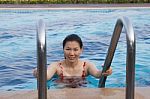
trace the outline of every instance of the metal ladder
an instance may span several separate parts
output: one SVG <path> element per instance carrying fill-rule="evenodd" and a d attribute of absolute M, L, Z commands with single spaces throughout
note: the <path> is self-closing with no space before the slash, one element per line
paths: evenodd
<path fill-rule="evenodd" d="M 122 17 L 118 19 L 116 23 L 112 38 L 111 39 L 110 45 L 107 53 L 106 59 L 104 63 L 104 66 L 102 72 L 104 72 L 110 67 L 115 51 L 120 35 L 123 27 L 123 25 L 126 33 L 127 47 L 126 66 L 126 99 L 134 99 L 134 91 L 135 75 L 135 55 L 136 47 L 135 40 L 135 36 L 134 32 L 133 27 L 130 20 L 126 17 Z M 99 83 L 98 87 L 102 88 L 105 87 L 105 82 L 107 78 L 108 77 L 101 76 L 103 77 L 100 77 Z"/>
<path fill-rule="evenodd" d="M 135 37 L 132 24 L 131 24 L 130 20 L 126 17 L 121 17 L 123 18 L 119 18 L 117 21 L 114 31 L 109 48 L 107 54 L 106 59 L 104 63 L 104 66 L 102 72 L 104 72 L 110 67 L 114 54 L 119 38 L 123 27 L 124 26 L 126 33 L 127 45 L 127 49 L 126 66 L 126 99 L 134 99 L 134 86 L 135 68 Z M 43 21 L 41 20 L 40 19 L 37 25 L 37 63 L 39 76 L 38 79 L 38 99 L 47 99 L 47 83 L 46 85 L 47 80 L 47 76 L 46 71 L 47 71 L 46 64 L 47 61 L 46 56 L 46 40 L 45 25 Z M 99 87 L 105 87 L 105 82 L 107 78 L 107 77 L 102 76 L 100 79 L 99 83 Z"/>
<path fill-rule="evenodd" d="M 43 21 L 41 20 L 40 19 L 37 25 L 37 58 L 38 74 L 38 79 L 37 83 L 38 87 L 38 99 L 47 99 L 47 70 L 46 63 L 47 65 L 46 52 L 46 36 L 45 25 Z"/>

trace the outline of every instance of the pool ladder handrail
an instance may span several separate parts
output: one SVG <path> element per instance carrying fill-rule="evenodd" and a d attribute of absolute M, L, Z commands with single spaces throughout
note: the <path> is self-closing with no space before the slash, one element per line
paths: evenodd
<path fill-rule="evenodd" d="M 102 72 L 105 72 L 110 66 L 115 52 L 118 41 L 120 37 L 120 35 L 122 31 L 123 25 L 126 33 L 127 47 L 126 66 L 126 99 L 134 99 L 134 93 L 135 87 L 134 89 L 135 77 L 135 53 L 136 49 L 135 36 L 134 32 L 133 27 L 130 20 L 126 17 L 122 17 L 118 19 L 115 26 L 112 38 L 111 39 L 110 45 L 107 53 L 106 59 L 104 63 L 104 66 Z M 101 76 L 103 77 L 100 77 L 99 83 L 98 87 L 103 88 L 101 87 L 105 87 L 105 82 L 107 78 L 108 77 Z"/>
<path fill-rule="evenodd" d="M 38 78 L 37 82 L 38 92 L 38 99 L 47 99 L 47 70 L 46 63 L 47 65 L 46 50 L 46 34 L 45 25 L 43 20 L 39 20 L 37 26 L 37 65 L 38 69 L 37 67 L 38 73 Z"/>

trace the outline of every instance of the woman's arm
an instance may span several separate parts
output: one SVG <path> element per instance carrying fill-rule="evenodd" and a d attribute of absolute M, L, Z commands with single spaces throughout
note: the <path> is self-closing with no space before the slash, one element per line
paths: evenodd
<path fill-rule="evenodd" d="M 56 72 L 57 70 L 56 66 L 57 68 L 57 63 L 55 63 L 57 62 L 53 63 L 47 67 L 47 80 L 50 80 Z M 38 77 L 38 73 L 37 68 L 33 70 L 33 74 L 37 79 Z"/>
<path fill-rule="evenodd" d="M 52 64 L 48 66 L 47 71 L 47 80 L 50 80 L 56 72 L 57 71 L 57 67 L 58 63 L 56 62 L 52 63 Z"/>
<path fill-rule="evenodd" d="M 102 72 L 103 71 L 98 70 L 94 64 L 90 63 L 88 63 L 88 71 L 90 74 L 91 75 L 97 78 L 99 78 L 101 75 L 101 72 L 103 76 L 104 74 L 104 76 L 108 76 L 112 74 L 112 68 L 110 67 L 107 71 L 103 73 Z"/>
<path fill-rule="evenodd" d="M 97 69 L 95 65 L 89 62 L 88 62 L 87 66 L 88 64 L 88 70 L 89 74 L 97 78 L 99 78 L 101 75 L 101 71 Z"/>

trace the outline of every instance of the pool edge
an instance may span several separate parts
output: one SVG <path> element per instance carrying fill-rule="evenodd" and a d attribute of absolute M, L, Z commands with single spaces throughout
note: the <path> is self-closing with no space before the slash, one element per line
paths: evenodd
<path fill-rule="evenodd" d="M 80 99 L 92 99 L 90 98 L 97 99 L 111 99 L 113 97 L 115 99 L 125 99 L 125 88 L 73 88 L 69 89 L 65 88 L 67 89 L 54 89 L 48 90 L 47 98 L 50 99 L 75 99 L 79 98 L 80 95 Z M 0 94 L 0 99 L 37 99 L 38 97 L 37 90 L 22 90 L 20 91 L 1 91 Z M 149 93 L 150 91 L 150 87 L 136 87 L 135 90 L 135 99 L 150 99 Z"/>
<path fill-rule="evenodd" d="M 144 3 L 142 4 L 0 4 L 0 9 L 128 9 L 143 8 L 150 8 L 150 3 Z"/>

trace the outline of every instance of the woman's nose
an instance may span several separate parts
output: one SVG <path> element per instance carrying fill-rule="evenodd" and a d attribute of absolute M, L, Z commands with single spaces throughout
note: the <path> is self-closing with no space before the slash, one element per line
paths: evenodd
<path fill-rule="evenodd" d="M 72 55 L 74 55 L 74 51 L 72 49 L 69 54 Z"/>

